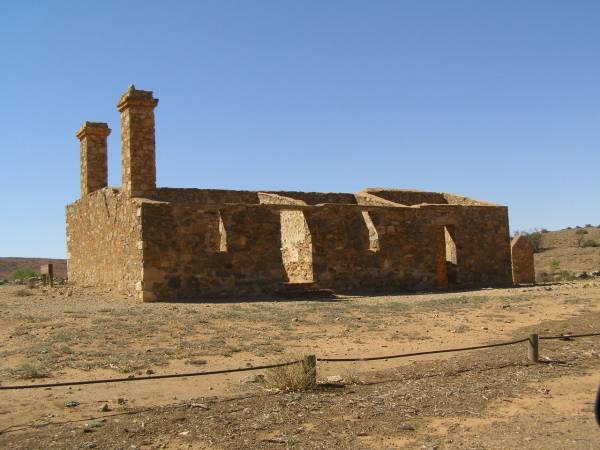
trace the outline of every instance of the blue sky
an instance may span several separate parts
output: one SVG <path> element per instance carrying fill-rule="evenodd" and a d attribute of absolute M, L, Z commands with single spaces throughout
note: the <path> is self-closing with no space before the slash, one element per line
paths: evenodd
<path fill-rule="evenodd" d="M 118 98 L 132 82 L 140 89 L 153 90 L 160 101 L 157 111 L 157 177 L 159 186 L 353 192 L 369 185 L 452 192 L 508 205 L 512 230 L 539 227 L 554 229 L 588 223 L 600 224 L 600 1 L 311 1 L 104 1 L 100 3 L 76 1 L 0 3 L 0 194 L 0 256 L 65 257 L 64 206 L 79 197 L 79 148 L 74 133 L 84 120 L 107 121 L 113 132 L 109 139 L 109 185 L 120 185 Z"/>

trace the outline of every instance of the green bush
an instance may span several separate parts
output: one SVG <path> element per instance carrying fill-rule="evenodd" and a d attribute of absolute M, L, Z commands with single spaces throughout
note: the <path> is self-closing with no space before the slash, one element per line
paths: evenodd
<path fill-rule="evenodd" d="M 566 270 L 562 270 L 560 273 L 560 280 L 565 281 L 574 281 L 576 278 L 575 274 L 573 272 Z"/>
<path fill-rule="evenodd" d="M 40 277 L 40 274 L 31 268 L 25 267 L 27 268 L 22 268 L 18 269 L 11 274 L 10 278 L 14 280 L 21 279 L 36 277 Z"/>

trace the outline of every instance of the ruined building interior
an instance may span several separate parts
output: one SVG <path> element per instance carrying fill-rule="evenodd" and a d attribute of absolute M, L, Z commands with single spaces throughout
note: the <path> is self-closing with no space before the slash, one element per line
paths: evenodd
<path fill-rule="evenodd" d="M 316 286 L 339 293 L 362 292 L 388 292 L 511 285 L 513 281 L 507 207 L 475 200 L 453 194 L 394 189 L 368 188 L 356 193 L 276 192 L 165 188 L 156 187 L 154 108 L 159 104 L 152 92 L 139 90 L 132 86 L 119 99 L 122 182 L 120 188 L 107 187 L 107 138 L 111 131 L 106 123 L 85 122 L 76 134 L 80 141 L 81 197 L 66 208 L 69 281 L 77 284 L 116 288 L 146 301 L 171 300 L 201 300 L 210 298 L 270 295 Z M 528 254 L 519 258 L 526 276 L 517 275 L 520 282 L 531 282 L 532 257 L 520 243 L 518 248 Z"/>

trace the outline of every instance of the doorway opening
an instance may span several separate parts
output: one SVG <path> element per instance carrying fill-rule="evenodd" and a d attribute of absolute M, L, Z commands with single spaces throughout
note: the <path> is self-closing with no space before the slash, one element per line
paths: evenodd
<path fill-rule="evenodd" d="M 459 279 L 459 271 L 456 241 L 456 229 L 454 225 L 444 225 L 442 226 L 436 226 L 435 231 L 436 259 L 436 284 L 438 288 L 446 288 L 450 285 L 454 285 L 458 283 Z"/>
<path fill-rule="evenodd" d="M 303 211 L 285 210 L 280 211 L 281 239 L 281 250 L 284 269 L 289 283 L 312 283 L 314 280 L 313 267 L 313 255 L 312 240 L 308 226 Z"/>

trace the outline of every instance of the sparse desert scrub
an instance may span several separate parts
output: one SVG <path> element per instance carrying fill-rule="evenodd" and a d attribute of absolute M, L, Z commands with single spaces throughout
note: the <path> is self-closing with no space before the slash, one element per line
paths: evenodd
<path fill-rule="evenodd" d="M 316 386 L 315 381 L 316 373 L 314 368 L 308 368 L 304 363 L 300 362 L 284 366 L 272 368 L 265 371 L 265 384 L 269 387 L 285 391 L 303 391 L 312 389 Z M 302 357 L 290 357 L 289 359 L 280 361 L 282 363 L 292 360 L 302 360 Z"/>

